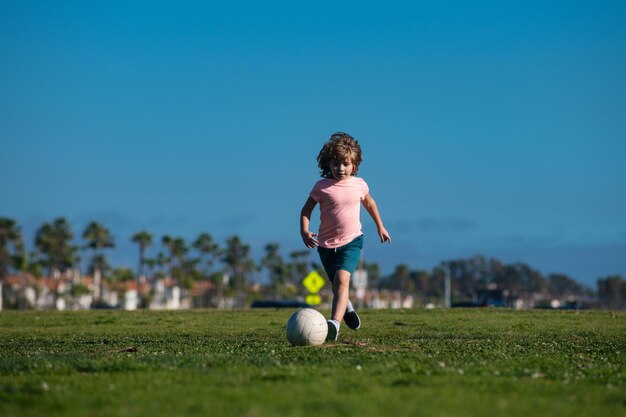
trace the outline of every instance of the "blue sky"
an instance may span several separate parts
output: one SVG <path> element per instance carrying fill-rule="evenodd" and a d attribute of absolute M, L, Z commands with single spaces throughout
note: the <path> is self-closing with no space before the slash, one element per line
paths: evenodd
<path fill-rule="evenodd" d="M 400 262 L 417 269 L 430 269 L 442 260 L 481 254 L 508 262 L 525 262 L 545 273 L 562 272 L 590 285 L 602 276 L 626 273 L 626 3 L 618 1 L 435 2 L 319 2 L 304 4 L 289 2 L 93 2 L 0 1 L 0 146 L 0 214 L 17 220 L 30 241 L 37 226 L 58 216 L 68 217 L 78 235 L 89 221 L 97 220 L 112 230 L 118 247 L 109 254 L 116 264 L 136 265 L 136 247 L 128 241 L 133 232 L 146 228 L 158 237 L 166 233 L 191 239 L 206 230 L 221 242 L 235 233 L 251 245 L 257 258 L 266 242 L 279 242 L 284 255 L 303 248 L 298 233 L 298 213 L 318 175 L 315 157 L 326 138 L 335 131 L 348 131 L 360 141 L 365 157 L 359 173 L 369 184 L 394 243 L 387 245 L 376 243 L 374 226 L 363 210 L 366 260 L 379 263 L 387 274 Z"/>

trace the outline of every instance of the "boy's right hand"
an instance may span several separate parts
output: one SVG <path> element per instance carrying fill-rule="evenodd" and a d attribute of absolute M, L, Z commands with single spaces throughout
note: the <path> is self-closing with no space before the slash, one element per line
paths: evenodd
<path fill-rule="evenodd" d="M 316 247 L 319 243 L 317 239 L 315 238 L 317 234 L 309 232 L 310 231 L 302 231 L 301 233 L 302 239 L 306 247 L 310 249 Z"/>

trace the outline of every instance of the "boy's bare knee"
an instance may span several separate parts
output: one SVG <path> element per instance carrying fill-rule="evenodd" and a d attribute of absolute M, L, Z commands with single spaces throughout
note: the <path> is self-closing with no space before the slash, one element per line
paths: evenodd
<path fill-rule="evenodd" d="M 347 271 L 343 270 L 338 270 L 335 275 L 335 280 L 334 280 L 337 286 L 344 286 L 349 285 L 350 278 L 351 274 Z"/>

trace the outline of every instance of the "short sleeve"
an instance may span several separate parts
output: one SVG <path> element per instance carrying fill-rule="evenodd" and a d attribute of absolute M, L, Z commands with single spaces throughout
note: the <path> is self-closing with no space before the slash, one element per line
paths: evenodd
<path fill-rule="evenodd" d="M 317 203 L 319 203 L 321 198 L 321 185 L 319 181 L 314 185 L 314 186 L 310 193 L 309 192 L 310 197 L 314 199 Z"/>
<path fill-rule="evenodd" d="M 362 191 L 360 199 L 364 201 L 365 197 L 369 192 L 369 188 L 367 184 L 364 180 L 360 179 L 362 180 Z"/>

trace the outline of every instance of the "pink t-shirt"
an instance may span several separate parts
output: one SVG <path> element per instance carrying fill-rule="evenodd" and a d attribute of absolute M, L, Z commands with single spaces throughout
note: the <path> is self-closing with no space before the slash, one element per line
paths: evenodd
<path fill-rule="evenodd" d="M 318 234 L 319 245 L 324 248 L 334 248 L 343 246 L 362 234 L 360 218 L 360 208 L 361 202 L 370 191 L 364 179 L 357 177 L 351 177 L 340 181 L 333 179 L 323 179 L 317 182 L 309 194 L 320 206 L 320 226 Z"/>

